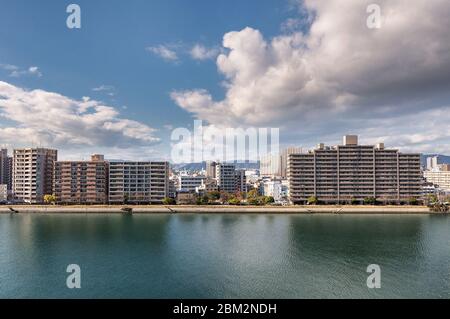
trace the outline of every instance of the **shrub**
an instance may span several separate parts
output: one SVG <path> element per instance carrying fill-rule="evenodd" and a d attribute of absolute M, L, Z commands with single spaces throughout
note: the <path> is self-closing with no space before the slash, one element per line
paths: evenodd
<path fill-rule="evenodd" d="M 317 197 L 313 196 L 312 196 L 308 198 L 308 205 L 316 205 L 318 204 L 318 200 Z"/>

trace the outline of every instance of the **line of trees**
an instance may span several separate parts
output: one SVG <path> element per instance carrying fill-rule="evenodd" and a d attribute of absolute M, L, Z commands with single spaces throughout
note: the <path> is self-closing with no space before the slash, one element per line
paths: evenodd
<path fill-rule="evenodd" d="M 216 204 L 225 205 L 245 205 L 260 206 L 269 205 L 275 203 L 274 197 L 270 196 L 260 196 L 256 190 L 252 190 L 248 192 L 241 192 L 233 194 L 232 193 L 215 191 L 210 192 L 203 195 L 197 196 L 195 203 L 197 205 L 218 205 Z M 175 199 L 170 198 L 166 198 L 162 201 L 164 205 L 173 205 L 177 204 Z"/>
<path fill-rule="evenodd" d="M 353 205 L 357 205 L 361 204 L 366 205 L 377 205 L 384 204 L 382 203 L 384 202 L 379 200 L 374 197 L 367 197 L 362 200 L 362 201 L 355 198 L 350 199 L 347 204 Z M 309 205 L 318 205 L 325 204 L 319 200 L 316 196 L 312 196 L 308 198 L 307 203 Z M 416 198 L 411 198 L 407 200 L 400 204 L 419 205 L 420 201 Z"/>

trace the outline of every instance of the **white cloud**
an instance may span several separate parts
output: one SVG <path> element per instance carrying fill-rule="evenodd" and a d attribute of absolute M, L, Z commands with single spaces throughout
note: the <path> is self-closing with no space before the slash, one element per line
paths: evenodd
<path fill-rule="evenodd" d="M 32 76 L 42 77 L 42 74 L 40 70 L 37 66 L 31 66 L 27 69 L 22 69 L 17 66 L 9 64 L 0 64 L 0 68 L 9 72 L 9 76 L 12 77 L 19 77 L 27 75 Z"/>
<path fill-rule="evenodd" d="M 111 85 L 100 85 L 100 86 L 94 88 L 91 90 L 97 92 L 110 91 L 114 91 L 115 89 L 115 87 Z"/>
<path fill-rule="evenodd" d="M 67 149 L 81 147 L 102 148 L 112 148 L 117 147 L 125 149 L 132 147 L 146 147 L 160 141 L 154 136 L 155 130 L 144 123 L 120 117 L 116 109 L 84 96 L 81 100 L 75 100 L 57 93 L 40 90 L 34 90 L 28 91 L 0 80 L 0 117 L 8 121 L 0 126 L 0 133 L 3 143 L 15 146 L 37 145 L 38 144 Z"/>
<path fill-rule="evenodd" d="M 366 25 L 367 16 L 366 7 L 373 1 L 353 0 L 305 0 L 300 11 L 302 16 L 311 17 L 310 28 L 304 33 L 298 31 L 268 39 L 264 38 L 260 31 L 250 28 L 224 34 L 223 47 L 228 51 L 217 58 L 218 71 L 225 77 L 226 94 L 224 100 L 216 100 L 204 89 L 173 91 L 171 97 L 178 105 L 198 118 L 207 120 L 210 124 L 232 126 L 275 126 L 283 128 L 287 135 L 295 134 L 299 141 L 307 140 L 334 139 L 339 135 L 352 131 L 368 134 L 368 139 L 391 132 L 386 138 L 393 144 L 418 150 L 434 145 L 450 153 L 448 123 L 450 119 L 449 105 L 450 91 L 450 32 L 450 3 L 444 0 L 428 1 L 378 0 L 383 16 L 382 29 L 369 29 Z M 411 124 L 412 120 L 422 123 L 425 119 L 434 122 L 432 126 Z M 441 119 L 433 121 L 434 114 L 440 114 Z M 416 132 L 415 139 L 410 139 L 411 132 Z"/>
<path fill-rule="evenodd" d="M 167 61 L 170 61 L 175 62 L 179 60 L 179 58 L 173 46 L 171 45 L 159 45 L 157 46 L 147 47 L 146 50 L 158 56 Z"/>
<path fill-rule="evenodd" d="M 200 44 L 195 44 L 190 51 L 190 55 L 193 59 L 198 60 L 202 60 L 215 59 L 221 51 L 217 48 L 208 48 Z"/>

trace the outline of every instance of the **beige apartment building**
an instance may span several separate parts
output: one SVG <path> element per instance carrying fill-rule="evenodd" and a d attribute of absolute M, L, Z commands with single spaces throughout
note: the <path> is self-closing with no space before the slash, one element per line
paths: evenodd
<path fill-rule="evenodd" d="M 42 203 L 44 195 L 53 193 L 53 176 L 54 164 L 57 160 L 57 150 L 44 148 L 25 148 L 21 149 L 15 149 L 13 155 L 13 178 L 12 185 L 14 197 L 16 200 L 28 203 Z"/>
<path fill-rule="evenodd" d="M 169 196 L 169 162 L 135 162 L 117 161 L 109 163 L 109 202 L 112 204 L 129 203 L 136 204 L 158 204 L 162 203 L 163 199 Z"/>
<path fill-rule="evenodd" d="M 376 145 L 358 145 L 358 137 L 354 135 L 349 135 L 344 137 L 343 145 L 330 147 L 320 143 L 316 149 L 302 154 L 290 154 L 288 162 L 288 173 L 290 201 L 295 204 L 305 204 L 310 197 L 316 197 L 319 201 L 327 203 L 348 203 L 354 200 L 362 203 L 366 198 L 375 198 L 379 201 L 386 203 L 393 203 L 406 202 L 413 198 L 419 198 L 421 193 L 421 177 L 420 154 L 404 154 L 392 149 L 386 149 L 383 143 Z"/>
<path fill-rule="evenodd" d="M 427 182 L 431 183 L 437 186 L 437 187 L 445 192 L 450 192 L 450 164 L 441 164 L 436 168 L 432 170 L 428 170 L 424 171 L 424 178 L 425 178 Z"/>
<path fill-rule="evenodd" d="M 91 156 L 91 161 L 57 161 L 55 164 L 53 188 L 57 203 L 68 204 L 105 204 L 108 200 L 108 163 L 104 160 L 104 156 L 96 154 Z"/>

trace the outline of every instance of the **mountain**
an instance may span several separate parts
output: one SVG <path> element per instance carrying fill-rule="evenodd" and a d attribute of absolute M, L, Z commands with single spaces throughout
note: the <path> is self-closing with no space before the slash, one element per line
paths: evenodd
<path fill-rule="evenodd" d="M 206 169 L 206 162 L 203 162 L 199 163 L 190 163 L 172 164 L 172 166 L 173 170 L 178 171 L 199 171 L 203 169 Z M 259 169 L 260 165 L 259 166 L 259 162 L 237 162 L 233 164 L 235 164 L 237 169 Z"/>

